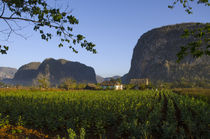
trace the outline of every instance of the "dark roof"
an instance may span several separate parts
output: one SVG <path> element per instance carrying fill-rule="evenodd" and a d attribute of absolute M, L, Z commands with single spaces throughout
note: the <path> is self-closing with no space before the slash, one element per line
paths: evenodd
<path fill-rule="evenodd" d="M 112 86 L 122 84 L 118 81 L 105 81 L 101 83 L 101 85 L 106 86 Z"/>

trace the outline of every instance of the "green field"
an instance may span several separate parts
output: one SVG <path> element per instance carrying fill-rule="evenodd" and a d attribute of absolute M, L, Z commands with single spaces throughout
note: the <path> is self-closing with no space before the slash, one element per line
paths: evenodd
<path fill-rule="evenodd" d="M 18 90 L 0 90 L 0 129 L 9 126 L 7 125 L 17 126 L 21 126 L 28 129 L 36 130 L 47 135 L 51 138 L 63 137 L 82 138 L 108 138 L 106 139 L 118 138 L 179 138 L 183 137 L 190 138 L 194 137 L 199 138 L 208 138 L 210 135 L 210 104 L 205 100 L 183 95 L 176 94 L 169 91 L 154 91 L 150 90 L 142 91 L 74 91 L 40 91 Z M 23 132 L 16 129 L 8 131 L 15 135 L 21 134 Z M 0 130 L 0 137 L 4 137 L 8 135 Z M 22 137 L 27 137 L 27 135 L 22 135 Z"/>
<path fill-rule="evenodd" d="M 198 98 L 203 99 L 208 101 L 209 104 L 210 102 L 210 89 L 198 88 L 175 88 L 174 87 L 173 92 L 176 92 L 178 94 L 192 96 L 196 98 Z"/>

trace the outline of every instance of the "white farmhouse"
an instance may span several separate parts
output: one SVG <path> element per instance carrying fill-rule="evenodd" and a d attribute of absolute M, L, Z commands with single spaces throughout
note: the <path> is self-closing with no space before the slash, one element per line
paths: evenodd
<path fill-rule="evenodd" d="M 119 84 L 115 85 L 115 90 L 123 90 L 123 85 L 122 84 Z"/>
<path fill-rule="evenodd" d="M 101 87 L 104 89 L 112 89 L 119 90 L 123 90 L 123 86 L 120 82 L 116 81 L 105 81 L 101 83 Z"/>

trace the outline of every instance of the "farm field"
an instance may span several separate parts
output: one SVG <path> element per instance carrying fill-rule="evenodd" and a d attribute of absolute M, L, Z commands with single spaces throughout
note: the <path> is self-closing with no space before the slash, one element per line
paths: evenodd
<path fill-rule="evenodd" d="M 138 91 L 133 90 L 125 91 L 75 91 L 40 91 L 18 90 L 2 90 L 0 92 L 0 138 L 12 137 L 25 138 L 63 138 L 61 137 L 70 138 L 112 138 L 179 138 L 208 138 L 210 135 L 210 104 L 205 100 L 175 93 L 169 90 L 156 91 L 152 90 Z"/>
<path fill-rule="evenodd" d="M 176 88 L 172 90 L 174 91 L 172 92 L 175 92 L 179 94 L 191 96 L 198 98 L 208 99 L 207 100 L 209 104 L 210 102 L 210 89 L 198 88 Z"/>

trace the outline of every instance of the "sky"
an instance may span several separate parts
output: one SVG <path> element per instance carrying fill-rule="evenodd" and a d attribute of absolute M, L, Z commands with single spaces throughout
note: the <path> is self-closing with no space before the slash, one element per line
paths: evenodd
<path fill-rule="evenodd" d="M 168 7 L 174 0 L 48 0 L 49 4 L 63 9 L 67 7 L 71 11 L 73 15 L 79 19 L 79 24 L 74 27 L 74 33 L 83 34 L 87 40 L 96 44 L 97 54 L 93 54 L 77 46 L 79 53 L 77 54 L 73 53 L 68 47 L 58 48 L 59 41 L 57 37 L 47 42 L 43 41 L 40 37 L 39 33 L 33 31 L 33 26 L 27 23 L 20 23 L 24 28 L 19 31 L 25 38 L 21 37 L 16 34 L 12 34 L 8 40 L 5 40 L 5 34 L 0 34 L 0 44 L 9 45 L 9 50 L 7 55 L 0 55 L 0 67 L 10 67 L 19 68 L 23 65 L 32 62 L 42 62 L 45 58 L 63 59 L 80 62 L 95 69 L 96 74 L 104 77 L 108 77 L 118 75 L 122 76 L 129 72 L 134 47 L 141 35 L 152 29 L 166 25 L 190 22 L 203 22 L 205 23 L 210 21 L 210 8 L 195 3 L 191 3 L 193 10 L 193 14 L 189 16 L 179 4 L 173 9 L 169 9 Z M 7 25 L 2 21 L 0 19 L 0 30 L 7 29 Z"/>

